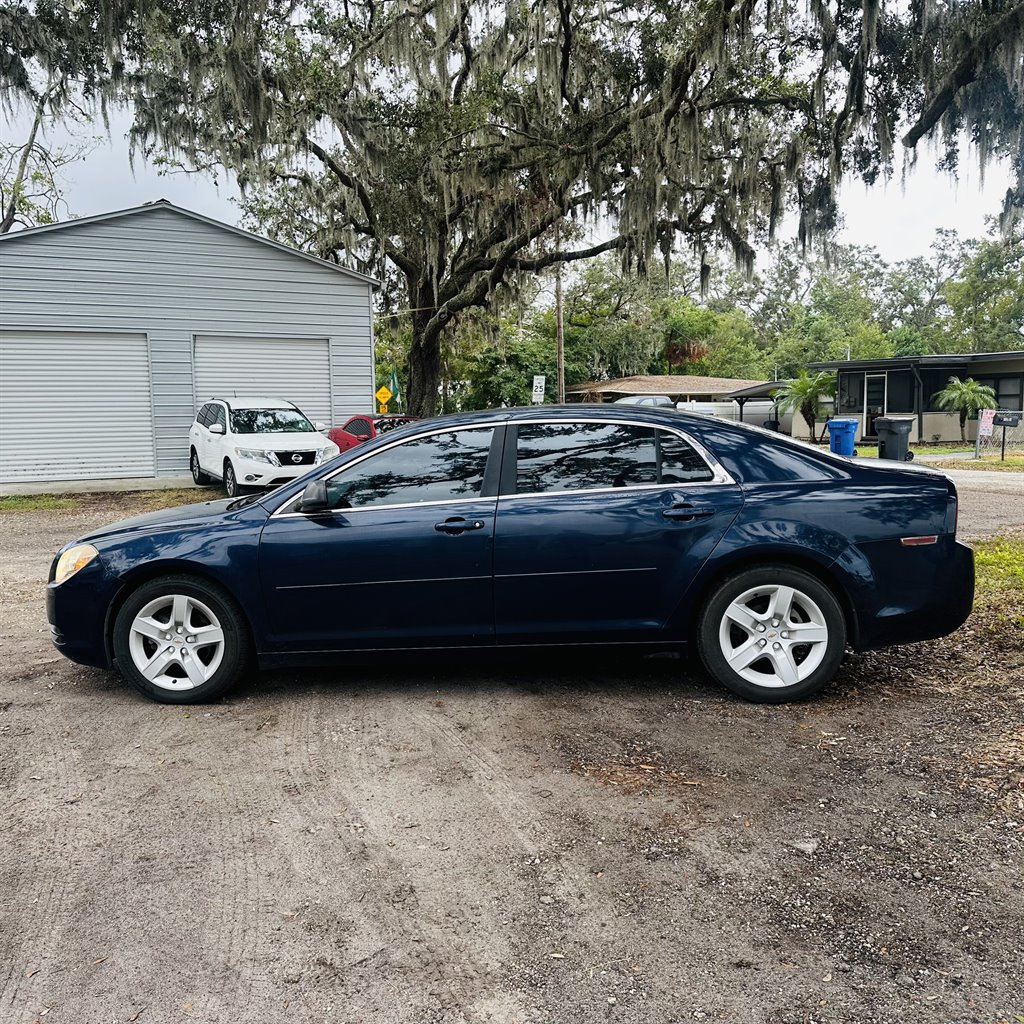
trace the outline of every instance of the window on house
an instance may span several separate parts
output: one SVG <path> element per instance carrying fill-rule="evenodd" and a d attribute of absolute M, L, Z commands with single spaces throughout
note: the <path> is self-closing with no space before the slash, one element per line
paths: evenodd
<path fill-rule="evenodd" d="M 859 413 L 863 411 L 864 405 L 864 373 L 860 372 L 839 374 L 839 386 L 838 413 Z"/>
<path fill-rule="evenodd" d="M 891 413 L 911 413 L 915 411 L 915 384 L 913 373 L 909 370 L 888 371 L 887 411 Z"/>
<path fill-rule="evenodd" d="M 999 408 L 1009 410 L 1024 410 L 1024 375 L 1016 377 L 1002 377 L 997 381 L 995 389 Z"/>

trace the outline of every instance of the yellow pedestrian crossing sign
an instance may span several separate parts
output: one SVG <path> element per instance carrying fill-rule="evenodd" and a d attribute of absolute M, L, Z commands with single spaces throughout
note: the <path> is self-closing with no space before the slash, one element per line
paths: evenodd
<path fill-rule="evenodd" d="M 393 396 L 392 392 L 386 385 L 382 385 L 376 392 L 375 396 L 379 403 L 386 405 Z"/>

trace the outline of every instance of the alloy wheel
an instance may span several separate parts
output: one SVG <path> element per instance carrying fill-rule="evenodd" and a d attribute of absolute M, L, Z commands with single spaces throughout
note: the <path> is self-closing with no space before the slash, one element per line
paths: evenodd
<path fill-rule="evenodd" d="M 720 622 L 718 637 L 722 653 L 728 665 L 744 680 L 761 687 L 779 688 L 792 686 L 804 681 L 821 665 L 829 647 L 829 630 L 825 616 L 818 604 L 806 594 L 791 586 L 765 584 L 746 590 L 727 606 Z"/>
<path fill-rule="evenodd" d="M 178 594 L 170 594 L 154 599 L 141 608 L 131 623 L 129 631 L 129 651 L 135 667 L 152 685 L 169 690 L 187 690 L 201 685 L 209 680 L 221 665 L 225 650 L 225 637 L 222 625 L 208 605 L 194 597 Z"/>

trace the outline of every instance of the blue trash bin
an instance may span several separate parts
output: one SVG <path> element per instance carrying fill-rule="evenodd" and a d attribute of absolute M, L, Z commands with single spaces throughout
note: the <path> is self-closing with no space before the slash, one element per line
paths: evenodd
<path fill-rule="evenodd" d="M 830 439 L 830 450 L 834 453 L 852 457 L 855 453 L 855 437 L 860 422 L 856 419 L 839 419 L 835 418 L 828 421 L 826 425 L 829 431 Z"/>

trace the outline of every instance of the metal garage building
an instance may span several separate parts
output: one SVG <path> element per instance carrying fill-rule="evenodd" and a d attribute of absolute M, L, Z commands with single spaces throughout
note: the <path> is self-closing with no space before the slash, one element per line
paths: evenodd
<path fill-rule="evenodd" d="M 177 475 L 188 472 L 187 434 L 197 407 L 213 395 L 256 394 L 291 399 L 311 418 L 334 426 L 353 413 L 373 409 L 372 280 L 274 242 L 161 201 L 141 207 L 0 236 L 0 483 Z"/>

